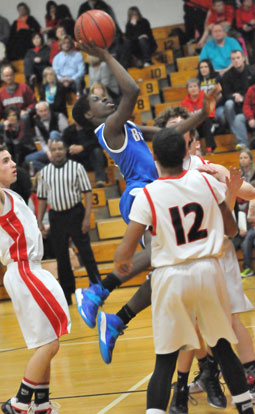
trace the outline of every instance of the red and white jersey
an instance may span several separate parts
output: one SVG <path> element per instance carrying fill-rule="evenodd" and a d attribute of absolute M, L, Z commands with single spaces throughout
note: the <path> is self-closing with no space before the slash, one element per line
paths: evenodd
<path fill-rule="evenodd" d="M 12 262 L 31 261 L 41 262 L 43 252 L 43 245 L 41 233 L 38 227 L 35 215 L 33 213 L 20 196 L 16 193 L 10 190 L 4 190 L 5 194 L 5 206 L 8 204 L 9 198 L 11 207 L 8 212 L 0 217 L 0 260 L 3 265 L 7 265 Z"/>
<path fill-rule="evenodd" d="M 152 266 L 157 267 L 173 265 L 192 260 L 220 255 L 223 243 L 224 231 L 224 226 L 221 212 L 218 206 L 225 200 L 225 191 L 223 185 L 210 175 L 205 173 L 202 174 L 195 170 L 185 170 L 177 177 L 168 177 L 160 178 L 148 185 L 135 197 L 129 218 L 133 221 L 152 227 Z"/>
<path fill-rule="evenodd" d="M 189 157 L 183 160 L 183 169 L 185 170 L 189 170 L 198 169 L 200 166 L 205 165 L 211 163 L 207 160 L 205 160 L 201 157 L 196 155 L 189 155 Z"/>

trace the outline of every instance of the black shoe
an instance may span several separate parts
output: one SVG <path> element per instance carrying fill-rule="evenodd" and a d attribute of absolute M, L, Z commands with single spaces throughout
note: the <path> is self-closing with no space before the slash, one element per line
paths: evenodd
<path fill-rule="evenodd" d="M 225 395 L 222 390 L 219 380 L 219 370 L 215 367 L 210 367 L 207 361 L 203 365 L 203 369 L 200 377 L 197 382 L 202 389 L 207 393 L 207 400 L 210 405 L 216 408 L 227 408 L 227 400 Z"/>
<path fill-rule="evenodd" d="M 12 407 L 11 404 L 11 399 L 9 399 L 9 400 L 3 403 L 1 407 L 3 413 L 8 414 L 17 414 L 24 413 L 25 411 L 20 409 L 19 411 L 17 408 L 17 410 Z"/>
<path fill-rule="evenodd" d="M 180 389 L 179 388 L 176 383 L 174 389 L 174 393 L 171 402 L 169 410 L 169 414 L 188 414 L 188 400 L 189 390 L 187 386 Z"/>

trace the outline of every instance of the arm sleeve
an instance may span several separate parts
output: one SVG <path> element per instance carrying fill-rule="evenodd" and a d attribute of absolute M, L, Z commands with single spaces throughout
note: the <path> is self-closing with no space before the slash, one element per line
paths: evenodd
<path fill-rule="evenodd" d="M 147 226 L 151 226 L 152 224 L 152 215 L 150 207 L 147 199 L 143 190 L 141 190 L 136 196 L 132 205 L 131 211 L 129 217 L 129 219 L 136 222 Z"/>
<path fill-rule="evenodd" d="M 85 74 L 85 65 L 83 56 L 80 52 L 76 52 L 78 53 L 76 57 L 77 66 L 77 70 L 75 74 L 75 75 L 71 78 L 75 80 L 76 79 L 83 78 Z"/>
<path fill-rule="evenodd" d="M 77 171 L 78 177 L 79 187 L 82 193 L 83 192 L 87 192 L 92 191 L 91 184 L 85 169 L 81 164 L 78 164 L 78 168 Z"/>
<path fill-rule="evenodd" d="M 52 65 L 52 66 L 56 73 L 58 79 L 61 79 L 60 71 L 61 63 L 59 60 L 59 55 L 57 55 L 53 58 Z"/>

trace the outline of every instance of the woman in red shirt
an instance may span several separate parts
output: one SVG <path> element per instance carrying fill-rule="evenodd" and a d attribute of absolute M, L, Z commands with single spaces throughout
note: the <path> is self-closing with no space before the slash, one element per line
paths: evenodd
<path fill-rule="evenodd" d="M 188 94 L 186 96 L 181 102 L 180 105 L 188 109 L 190 113 L 194 113 L 199 110 L 202 109 L 204 93 L 200 88 L 200 84 L 198 79 L 194 78 L 190 78 L 187 83 L 186 86 Z M 205 137 L 206 145 L 206 153 L 210 153 L 214 151 L 216 147 L 216 145 L 212 131 L 213 122 L 215 113 L 214 109 L 209 115 L 209 117 L 204 120 L 202 124 L 197 127 L 200 137 Z"/>

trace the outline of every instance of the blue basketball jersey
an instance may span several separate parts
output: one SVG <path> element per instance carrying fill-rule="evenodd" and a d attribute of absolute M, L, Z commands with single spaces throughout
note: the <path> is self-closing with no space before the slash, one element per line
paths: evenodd
<path fill-rule="evenodd" d="M 158 178 L 156 167 L 150 150 L 144 140 L 141 130 L 132 122 L 128 121 L 124 126 L 125 132 L 125 140 L 122 148 L 115 150 L 109 148 L 104 138 L 103 133 L 105 124 L 100 125 L 95 131 L 98 138 L 99 144 L 103 147 L 118 166 L 126 182 L 127 187 L 134 187 L 134 183 L 140 183 L 139 188 L 143 182 L 144 186 Z"/>

